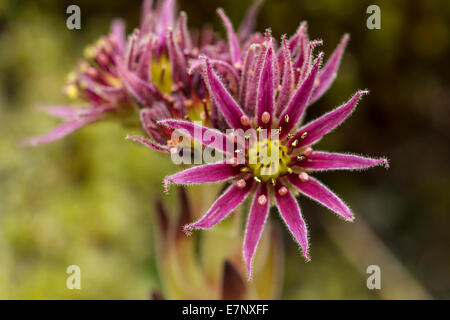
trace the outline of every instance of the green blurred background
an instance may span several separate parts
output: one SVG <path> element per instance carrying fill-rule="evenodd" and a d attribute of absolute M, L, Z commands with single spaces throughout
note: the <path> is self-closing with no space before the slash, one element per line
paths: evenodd
<path fill-rule="evenodd" d="M 337 80 L 329 92 L 310 109 L 306 120 L 312 119 L 340 104 L 359 88 L 372 90 L 350 119 L 334 133 L 320 143 L 320 149 L 389 157 L 391 165 L 389 170 L 378 168 L 365 172 L 320 174 L 320 178 L 351 205 L 358 221 L 348 225 L 308 199 L 301 198 L 303 213 L 309 224 L 312 262 L 305 263 L 287 232 L 283 232 L 286 251 L 285 274 L 282 299 L 391 298 L 450 298 L 450 177 L 449 40 L 450 2 L 421 0 L 402 1 L 266 0 L 258 19 L 258 30 L 271 27 L 275 36 L 293 33 L 301 20 L 308 20 L 311 38 L 324 39 L 323 51 L 329 55 L 345 31 L 352 35 Z M 138 25 L 141 0 L 116 1 L 0 0 L 0 298 L 61 299 L 146 299 L 156 279 L 152 230 L 152 211 L 155 197 L 165 197 L 170 204 L 172 197 L 162 195 L 162 178 L 174 170 L 167 158 L 124 140 L 127 129 L 114 122 L 92 125 L 61 141 L 43 147 L 22 149 L 17 145 L 22 138 L 44 132 L 56 124 L 55 120 L 35 112 L 34 107 L 39 104 L 55 104 L 68 102 L 61 92 L 65 76 L 75 65 L 85 46 L 108 31 L 110 21 L 116 17 L 125 18 L 129 32 Z M 190 26 L 197 26 L 211 20 L 216 30 L 223 31 L 214 9 L 221 5 L 237 26 L 251 0 L 230 1 L 182 0 L 179 6 L 188 13 Z M 66 290 L 66 267 L 72 264 L 80 265 L 82 272 L 82 290 Z M 71 31 L 66 28 L 66 7 L 71 4 L 80 5 L 82 14 L 82 29 Z M 366 267 L 371 264 L 380 265 L 382 274 L 382 290 L 368 290 L 366 286 Z M 366 9 L 372 3 L 381 7 L 381 30 L 368 30 Z M 278 216 L 271 217 L 278 224 Z"/>

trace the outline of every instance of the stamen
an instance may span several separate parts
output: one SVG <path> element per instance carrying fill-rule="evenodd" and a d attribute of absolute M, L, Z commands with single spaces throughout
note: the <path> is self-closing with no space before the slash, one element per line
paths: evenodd
<path fill-rule="evenodd" d="M 305 156 L 301 155 L 299 156 L 297 156 L 297 160 L 300 161 L 304 160 L 305 158 Z"/>
<path fill-rule="evenodd" d="M 293 171 L 292 168 L 289 167 L 286 169 L 289 174 L 292 174 Z"/>
<path fill-rule="evenodd" d="M 254 180 L 258 182 L 259 183 L 262 181 L 258 178 L 259 177 L 254 176 Z"/>
<path fill-rule="evenodd" d="M 317 88 L 320 84 L 321 83 L 319 78 L 316 78 L 314 83 L 314 87 L 316 87 Z"/>
<path fill-rule="evenodd" d="M 263 206 L 264 205 L 267 203 L 267 197 L 265 195 L 261 195 L 257 198 L 259 199 L 257 200 L 259 205 Z"/>
<path fill-rule="evenodd" d="M 285 122 L 288 123 L 289 121 L 289 116 L 287 113 L 285 116 Z"/>
<path fill-rule="evenodd" d="M 248 172 L 248 168 L 244 167 L 243 169 L 242 167 L 240 171 L 243 172 Z"/>
<path fill-rule="evenodd" d="M 301 135 L 301 139 L 305 139 L 307 135 L 307 132 L 305 132 Z"/>
<path fill-rule="evenodd" d="M 241 180 L 238 180 L 236 184 L 239 189 L 241 189 L 245 188 L 246 184 L 245 180 L 243 179 L 239 179 Z"/>
<path fill-rule="evenodd" d="M 242 115 L 240 119 L 241 124 L 244 126 L 249 126 L 250 122 L 250 120 L 248 116 L 246 115 Z"/>
<path fill-rule="evenodd" d="M 190 99 L 186 99 L 184 102 L 184 106 L 187 108 L 189 108 L 193 105 L 193 101 Z"/>
<path fill-rule="evenodd" d="M 282 186 L 279 190 L 278 188 L 278 194 L 281 196 L 283 196 L 287 194 L 288 192 L 288 190 L 286 186 Z"/>
<path fill-rule="evenodd" d="M 261 120 L 264 124 L 268 124 L 270 120 L 270 115 L 266 110 L 261 116 Z"/>
<path fill-rule="evenodd" d="M 237 158 L 232 158 L 229 163 L 231 166 L 236 167 L 238 165 L 238 161 Z"/>
<path fill-rule="evenodd" d="M 274 178 L 272 178 L 271 181 L 272 185 L 275 185 L 276 183 Z"/>
<path fill-rule="evenodd" d="M 309 176 L 306 172 L 303 172 L 299 173 L 299 178 L 302 182 L 306 182 L 309 181 Z"/>
<path fill-rule="evenodd" d="M 295 140 L 292 144 L 293 147 L 296 147 L 298 143 L 298 140 Z"/>
<path fill-rule="evenodd" d="M 306 156 L 310 156 L 313 152 L 313 149 L 311 147 L 307 147 L 304 152 L 305 157 Z"/>

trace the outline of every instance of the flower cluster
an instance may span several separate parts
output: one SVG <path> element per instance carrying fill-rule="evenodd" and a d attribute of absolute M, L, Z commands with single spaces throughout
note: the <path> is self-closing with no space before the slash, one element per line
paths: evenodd
<path fill-rule="evenodd" d="M 345 103 L 310 123 L 301 123 L 306 109 L 323 95 L 335 79 L 349 36 L 345 34 L 335 50 L 322 67 L 323 53 L 314 53 L 322 41 L 309 39 L 306 22 L 302 22 L 292 37 L 283 36 L 280 42 L 273 38 L 269 29 L 264 34 L 253 32 L 256 14 L 262 1 L 255 1 L 237 32 L 223 10 L 216 10 L 225 27 L 227 39 L 221 39 L 207 26 L 195 34 L 187 28 L 187 15 L 183 12 L 176 14 L 176 0 L 162 0 L 154 9 L 152 0 L 144 0 L 140 26 L 126 39 L 122 21 L 113 22 L 110 34 L 85 50 L 85 59 L 80 62 L 64 90 L 69 97 L 82 99 L 89 104 L 85 109 L 63 106 L 47 107 L 47 112 L 66 121 L 48 134 L 25 141 L 32 145 L 54 141 L 83 126 L 111 115 L 123 121 L 132 113 L 136 115 L 149 139 L 133 136 L 127 137 L 154 149 L 174 155 L 192 147 L 199 143 L 202 149 L 208 148 L 227 156 L 225 160 L 193 167 L 165 178 L 166 192 L 170 183 L 183 185 L 226 182 L 230 185 L 213 204 L 201 219 L 184 227 L 187 233 L 194 229 L 208 229 L 222 221 L 245 200 L 250 196 L 252 202 L 245 231 L 243 255 L 249 278 L 252 277 L 252 261 L 271 206 L 275 205 L 291 233 L 302 249 L 304 257 L 309 261 L 307 228 L 294 195 L 300 193 L 320 203 L 348 221 L 354 220 L 353 213 L 341 199 L 310 174 L 315 171 L 338 170 L 360 170 L 379 165 L 389 166 L 386 159 L 374 159 L 356 155 L 316 151 L 313 146 L 343 122 L 353 111 L 366 90 L 358 91 Z M 179 131 L 190 140 L 186 142 L 172 137 Z M 198 138 L 194 132 L 199 132 L 210 139 Z M 224 146 L 229 142 L 233 143 L 231 149 Z"/>

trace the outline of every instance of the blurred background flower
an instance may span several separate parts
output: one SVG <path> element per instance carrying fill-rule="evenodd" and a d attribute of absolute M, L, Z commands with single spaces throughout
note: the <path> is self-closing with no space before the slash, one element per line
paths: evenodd
<path fill-rule="evenodd" d="M 344 3 L 328 0 L 276 1 L 266 0 L 259 15 L 257 30 L 271 27 L 274 37 L 294 33 L 301 20 L 308 20 L 311 39 L 322 38 L 324 52 L 331 53 L 343 33 L 348 32 L 351 36 L 337 79 L 331 89 L 309 110 L 306 121 L 316 118 L 344 100 L 357 88 L 369 88 L 371 92 L 357 113 L 331 136 L 320 142 L 320 149 L 385 155 L 390 159 L 391 169 L 365 172 L 360 175 L 338 172 L 320 176 L 321 180 L 346 199 L 356 215 L 356 223 L 345 224 L 308 200 L 301 203 L 305 217 L 309 224 L 312 263 L 305 263 L 287 232 L 281 232 L 285 246 L 284 277 L 279 297 L 287 299 L 322 298 L 450 298 L 450 224 L 449 113 L 449 34 L 450 6 L 448 2 L 419 0 L 390 2 L 349 0 Z M 161 287 L 155 240 L 154 195 L 162 195 L 161 178 L 175 170 L 167 158 L 123 140 L 126 133 L 133 133 L 113 121 L 94 124 L 62 141 L 37 149 L 23 149 L 18 146 L 21 139 L 49 130 L 58 122 L 46 116 L 34 113 L 35 104 L 66 104 L 70 101 L 60 92 L 65 77 L 73 68 L 86 45 L 107 33 L 113 18 L 120 17 L 127 21 L 127 33 L 139 24 L 140 0 L 121 2 L 105 1 L 5 0 L 0 2 L 0 277 L 0 298 L 148 298 L 152 288 Z M 207 17 L 223 33 L 222 24 L 214 9 L 221 5 L 234 23 L 240 22 L 251 0 L 233 1 L 180 0 L 180 7 L 188 13 L 190 26 L 200 27 Z M 82 291 L 66 289 L 66 267 L 72 264 L 80 265 L 82 274 Z M 372 264 L 380 265 L 382 275 L 382 290 L 368 290 L 366 286 L 366 267 Z M 71 4 L 80 5 L 82 15 L 82 30 L 66 29 L 66 8 Z M 368 30 L 366 9 L 372 3 L 381 7 L 381 30 Z M 192 203 L 206 206 L 213 201 L 189 188 Z M 176 196 L 174 192 L 164 198 L 168 211 L 176 212 Z M 277 216 L 272 214 L 270 224 L 284 228 Z M 207 194 L 214 198 L 220 190 L 211 190 Z"/>

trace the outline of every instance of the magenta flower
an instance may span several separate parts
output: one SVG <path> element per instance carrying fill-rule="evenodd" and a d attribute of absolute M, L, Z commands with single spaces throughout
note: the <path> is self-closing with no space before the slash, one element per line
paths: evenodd
<path fill-rule="evenodd" d="M 249 196 L 252 202 L 247 222 L 243 251 L 244 260 L 251 278 L 251 263 L 271 206 L 275 205 L 291 233 L 302 249 L 304 257 L 309 261 L 307 228 L 294 195 L 299 192 L 323 205 L 348 222 L 354 219 L 353 213 L 344 202 L 324 185 L 309 174 L 315 171 L 338 170 L 360 170 L 379 165 L 388 166 L 387 159 L 373 159 L 355 155 L 314 151 L 312 146 L 338 126 L 351 114 L 360 98 L 368 91 L 358 91 L 349 101 L 310 123 L 300 126 L 306 107 L 321 96 L 329 86 L 336 73 L 341 55 L 348 37 L 344 38 L 325 66 L 320 70 L 322 53 L 313 61 L 312 48 L 319 43 L 307 41 L 304 23 L 288 42 L 283 36 L 281 47 L 277 52 L 272 36 L 267 32 L 265 43 L 251 45 L 244 55 L 242 71 L 239 80 L 239 92 L 232 92 L 216 72 L 209 58 L 202 57 L 202 74 L 212 100 L 217 106 L 230 128 L 257 131 L 276 129 L 276 138 L 270 134 L 264 139 L 255 139 L 249 135 L 245 136 L 245 143 L 235 142 L 232 157 L 225 161 L 193 167 L 165 178 L 166 192 L 170 183 L 185 185 L 228 181 L 231 185 L 213 204 L 200 220 L 185 226 L 187 232 L 196 229 L 209 229 L 224 219 Z M 237 135 L 229 135 L 185 121 L 169 119 L 159 122 L 174 129 L 181 129 L 195 139 L 194 132 L 200 130 L 204 135 L 215 137 L 214 141 L 201 139 L 203 145 L 230 156 L 230 150 L 225 147 L 225 140 L 235 141 Z M 278 163 L 274 163 L 267 157 L 268 153 L 277 154 Z M 236 53 L 236 63 L 240 57 Z"/>
<path fill-rule="evenodd" d="M 236 85 L 239 75 L 231 64 L 233 60 L 225 40 L 221 39 L 208 27 L 203 28 L 197 36 L 193 36 L 187 26 L 187 16 L 184 12 L 176 13 L 176 0 L 161 0 L 154 6 L 152 0 L 143 0 L 140 26 L 126 40 L 124 23 L 118 20 L 113 23 L 109 35 L 101 37 L 97 42 L 85 49 L 85 57 L 79 63 L 75 71 L 70 74 L 64 92 L 69 98 L 84 101 L 84 106 L 52 106 L 40 108 L 45 112 L 62 120 L 63 123 L 44 135 L 23 140 L 23 145 L 35 145 L 49 143 L 61 138 L 88 124 L 107 118 L 113 117 L 127 124 L 130 123 L 130 115 L 136 119 L 136 110 L 139 115 L 144 130 L 153 141 L 146 144 L 164 152 L 168 150 L 167 141 L 172 130 L 162 129 L 157 125 L 157 121 L 168 117 L 178 119 L 203 120 L 208 123 L 219 124 L 219 119 L 212 114 L 206 119 L 204 110 L 213 108 L 210 104 L 203 81 L 198 73 L 190 75 L 187 70 L 192 60 L 197 59 L 199 54 L 208 55 L 216 65 L 221 76 L 230 77 Z M 256 13 L 261 1 L 255 1 L 243 22 L 236 45 L 246 42 L 250 39 Z"/>
<path fill-rule="evenodd" d="M 22 143 L 30 146 L 49 143 L 62 138 L 67 135 L 86 125 L 100 120 L 111 115 L 115 115 L 128 112 L 132 103 L 121 81 L 117 67 L 118 62 L 124 54 L 126 42 L 125 37 L 125 28 L 122 21 L 117 20 L 112 23 L 109 35 L 101 37 L 96 43 L 85 48 L 84 59 L 80 60 L 76 69 L 68 75 L 68 84 L 64 87 L 63 91 L 69 98 L 82 100 L 86 104 L 81 106 L 63 105 L 41 107 L 40 110 L 63 121 L 63 123 L 47 133 L 39 136 L 26 139 Z"/>

